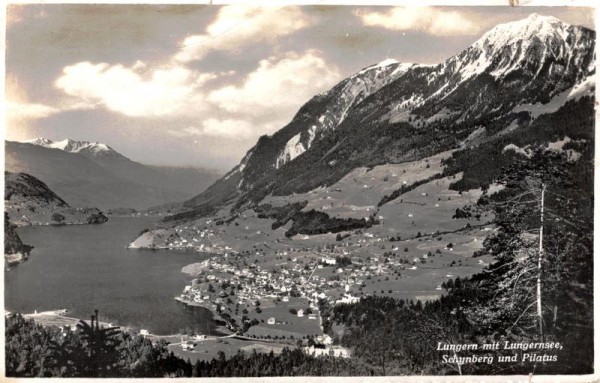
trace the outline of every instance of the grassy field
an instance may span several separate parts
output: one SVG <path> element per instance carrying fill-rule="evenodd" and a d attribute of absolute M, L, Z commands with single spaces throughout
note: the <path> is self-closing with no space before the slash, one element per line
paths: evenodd
<path fill-rule="evenodd" d="M 282 197 L 276 197 L 272 196 L 265 198 L 264 202 L 279 206 L 308 199 L 309 202 L 304 211 L 313 209 L 324 212 L 333 217 L 350 218 L 362 218 L 367 217 L 377 210 L 377 204 L 384 195 L 388 195 L 399 188 L 441 173 L 443 169 L 440 161 L 451 156 L 452 152 L 447 151 L 423 160 L 398 164 L 388 164 L 375 167 L 371 169 L 362 167 L 352 171 L 337 183 L 329 187 L 317 189 L 308 193 Z"/>
<path fill-rule="evenodd" d="M 273 351 L 276 354 L 280 353 L 285 347 L 294 348 L 292 344 L 277 342 L 269 342 L 242 340 L 231 338 L 223 338 L 219 339 L 209 339 L 202 341 L 198 341 L 194 350 L 183 350 L 180 344 L 172 344 L 168 346 L 169 350 L 185 360 L 189 359 L 193 363 L 199 360 L 209 361 L 214 358 L 218 358 L 219 351 L 223 351 L 228 358 L 236 354 L 239 350 L 250 353 L 254 350 L 258 352 L 269 352 Z"/>

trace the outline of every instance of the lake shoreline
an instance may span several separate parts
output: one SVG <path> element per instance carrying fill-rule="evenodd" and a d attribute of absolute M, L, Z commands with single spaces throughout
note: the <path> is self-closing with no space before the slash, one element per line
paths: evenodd
<path fill-rule="evenodd" d="M 206 260 L 210 255 L 191 251 L 142 250 L 132 251 L 127 249 L 127 245 L 142 229 L 153 225 L 156 219 L 151 217 L 113 217 L 103 225 L 42 225 L 19 227 L 18 231 L 23 240 L 35 246 L 34 256 L 5 273 L 5 309 L 14 312 L 29 314 L 35 311 L 56 314 L 53 310 L 57 308 L 69 309 L 69 318 L 47 315 L 36 319 L 52 323 L 78 323 L 77 316 L 89 322 L 89 316 L 96 308 L 100 310 L 100 319 L 137 330 L 148 329 L 150 333 L 170 335 L 190 330 L 216 334 L 216 325 L 209 310 L 183 306 L 172 300 L 190 280 L 190 275 L 182 272 L 183 267 Z"/>
<path fill-rule="evenodd" d="M 60 313 L 64 310 L 49 310 L 47 311 L 30 313 L 28 314 L 21 314 L 25 319 L 32 319 L 37 323 L 45 327 L 70 327 L 78 324 L 82 321 L 89 323 L 91 319 L 76 318 Z M 162 338 L 183 337 L 187 336 L 187 334 L 180 333 L 168 334 L 155 334 L 143 329 L 138 326 L 123 326 L 109 322 L 99 321 L 101 328 L 117 327 L 122 331 L 136 335 L 140 335 L 158 339 Z M 233 336 L 233 333 L 220 333 L 220 330 L 224 330 L 218 326 L 217 331 L 218 333 L 210 336 L 218 337 Z M 18 314 L 10 311 L 5 311 L 6 316 Z M 147 331 L 143 333 L 142 331 Z"/>
<path fill-rule="evenodd" d="M 187 306 L 197 308 L 201 308 L 206 310 L 210 312 L 214 321 L 217 325 L 216 330 L 218 332 L 232 333 L 229 329 L 224 326 L 220 325 L 219 322 L 227 323 L 227 321 L 223 318 L 216 312 L 206 305 L 200 303 L 188 301 L 179 297 L 174 297 L 175 300 Z"/>

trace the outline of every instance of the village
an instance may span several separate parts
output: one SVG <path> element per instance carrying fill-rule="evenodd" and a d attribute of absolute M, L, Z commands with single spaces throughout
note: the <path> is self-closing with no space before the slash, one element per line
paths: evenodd
<path fill-rule="evenodd" d="M 314 241 L 321 241 L 320 245 L 309 246 L 304 235 L 301 241 L 281 238 L 273 244 L 254 245 L 253 252 L 237 252 L 222 246 L 222 252 L 201 263 L 187 266 L 182 270 L 193 278 L 176 299 L 187 304 L 203 307 L 212 311 L 216 318 L 224 321 L 231 332 L 253 339 L 270 340 L 295 344 L 299 340 L 308 347 L 309 342 L 318 345 L 317 352 L 334 352 L 338 340 L 323 332 L 321 312 L 323 307 L 356 302 L 366 295 L 384 295 L 403 299 L 424 300 L 438 299 L 444 281 L 469 274 L 485 265 L 485 258 L 475 259 L 464 255 L 471 255 L 484 238 L 491 227 L 467 229 L 467 234 L 480 236 L 465 244 L 464 232 L 448 235 L 456 244 L 441 241 L 440 236 L 428 235 L 401 241 L 359 231 L 338 242 L 333 235 L 315 236 Z M 206 237 L 217 238 L 218 231 L 206 231 Z M 324 245 L 324 237 L 334 242 Z M 302 242 L 301 248 L 292 246 Z M 185 233 L 182 227 L 180 235 Z"/>
<path fill-rule="evenodd" d="M 323 311 L 338 305 L 358 302 L 363 296 L 374 295 L 422 302 L 438 299 L 444 292 L 441 284 L 451 279 L 468 276 L 480 271 L 492 261 L 485 253 L 475 258 L 474 254 L 483 247 L 483 241 L 495 230 L 489 215 L 470 210 L 484 193 L 481 189 L 462 192 L 452 191 L 450 185 L 462 176 L 442 177 L 443 161 L 451 153 L 443 153 L 427 159 L 400 164 L 378 166 L 371 169 L 357 169 L 332 186 L 289 196 L 269 196 L 260 203 L 274 211 L 300 203 L 304 211 L 311 209 L 342 219 L 373 221 L 361 228 L 307 233 L 288 234 L 293 221 L 279 222 L 260 208 L 248 208 L 232 216 L 229 206 L 206 218 L 200 218 L 179 226 L 165 227 L 142 233 L 129 247 L 134 248 L 164 248 L 174 250 L 192 250 L 212 254 L 210 259 L 182 268 L 189 282 L 175 299 L 189 305 L 204 307 L 212 312 L 215 318 L 225 323 L 229 332 L 254 340 L 304 346 L 317 345 L 320 352 L 333 352 L 339 340 L 334 331 L 324 332 L 323 322 L 327 320 Z M 488 192 L 493 193 L 499 189 L 493 185 Z"/>

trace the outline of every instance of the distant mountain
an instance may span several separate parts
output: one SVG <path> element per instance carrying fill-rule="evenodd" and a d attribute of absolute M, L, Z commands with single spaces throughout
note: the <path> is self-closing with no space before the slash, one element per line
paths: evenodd
<path fill-rule="evenodd" d="M 79 141 L 68 139 L 55 142 L 51 140 L 43 138 L 36 138 L 36 139 L 25 141 L 25 143 L 29 143 L 40 146 L 52 149 L 57 149 L 71 153 L 78 153 L 87 157 L 100 158 L 106 157 L 127 159 L 108 145 L 96 142 Z"/>
<path fill-rule="evenodd" d="M 41 137 L 24 143 L 6 141 L 6 169 L 13 172 L 25 172 L 39 178 L 55 190 L 74 206 L 97 206 L 104 209 L 124 207 L 139 209 L 143 209 L 173 201 L 183 201 L 203 189 L 220 176 L 213 172 L 187 168 L 175 170 L 168 168 L 148 166 L 132 161 L 105 144 L 94 142 L 67 140 L 55 142 Z"/>
<path fill-rule="evenodd" d="M 5 172 L 5 190 L 4 195 L 5 211 L 11 224 L 18 226 L 60 224 L 91 224 L 104 223 L 107 219 L 101 211 L 96 208 L 74 208 L 70 206 L 64 200 L 51 190 L 40 180 L 27 174 Z"/>
<path fill-rule="evenodd" d="M 262 136 L 236 167 L 202 193 L 184 203 L 178 219 L 207 215 L 230 204 L 234 212 L 255 204 L 268 195 L 287 195 L 306 192 L 322 186 L 332 185 L 355 168 L 418 160 L 451 149 L 460 149 L 446 172 L 465 172 L 462 181 L 456 187 L 480 187 L 490 183 L 504 161 L 497 161 L 508 134 L 519 135 L 525 144 L 555 139 L 569 130 L 559 122 L 566 120 L 571 124 L 589 124 L 590 110 L 593 118 L 593 98 L 595 86 L 594 53 L 595 32 L 583 27 L 569 25 L 555 18 L 533 14 L 525 19 L 496 26 L 465 50 L 437 65 L 403 64 L 390 60 L 366 68 L 341 82 L 330 90 L 314 97 L 302 106 L 290 123 L 271 136 Z M 488 163 L 466 161 L 468 149 L 488 150 Z M 495 169 L 485 175 L 479 174 L 475 166 Z"/>

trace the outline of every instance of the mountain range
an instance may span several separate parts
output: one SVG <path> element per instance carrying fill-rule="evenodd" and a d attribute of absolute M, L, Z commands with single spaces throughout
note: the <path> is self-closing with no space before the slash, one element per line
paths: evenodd
<path fill-rule="evenodd" d="M 333 185 L 355 168 L 419 160 L 447 150 L 457 150 L 446 164 L 445 174 L 464 172 L 454 187 L 460 189 L 476 188 L 489 185 L 508 160 L 503 149 L 509 143 L 528 145 L 561 138 L 561 134 L 590 135 L 577 127 L 593 121 L 593 98 L 595 86 L 594 50 L 595 32 L 587 28 L 567 24 L 556 18 L 533 14 L 525 19 L 496 26 L 463 51 L 436 65 L 425 65 L 387 60 L 364 69 L 345 79 L 328 91 L 315 96 L 300 108 L 290 123 L 271 136 L 262 136 L 236 167 L 203 192 L 183 203 L 172 219 L 181 220 L 208 215 L 225 206 L 230 206 L 233 214 L 258 203 L 269 195 L 290 195 Z M 469 156 L 476 156 L 478 161 L 468 161 Z M 569 127 L 556 122 L 568 121 Z"/>
<path fill-rule="evenodd" d="M 44 138 L 40 138 L 24 142 L 6 142 L 6 170 L 13 172 L 23 172 L 39 178 L 71 204 L 78 207 L 91 206 L 107 209 L 123 207 L 143 209 L 173 201 L 183 200 L 204 189 L 218 177 L 218 173 L 198 168 L 176 168 L 144 165 L 129 159 L 116 151 L 108 145 L 96 142 L 78 141 L 67 139 L 55 142 Z"/>

